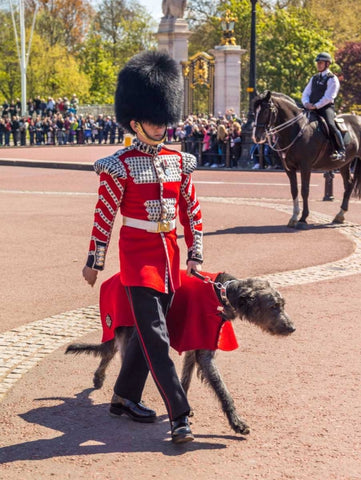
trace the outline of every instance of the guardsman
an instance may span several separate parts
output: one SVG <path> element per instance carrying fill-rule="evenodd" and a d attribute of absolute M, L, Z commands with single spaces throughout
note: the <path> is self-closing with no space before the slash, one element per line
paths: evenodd
<path fill-rule="evenodd" d="M 94 285 L 99 270 L 103 269 L 116 213 L 120 210 L 123 222 L 119 236 L 120 279 L 126 289 L 136 328 L 125 354 L 110 405 L 110 413 L 117 417 L 125 414 L 137 422 L 154 422 L 157 414 L 142 403 L 142 393 L 149 371 L 153 378 L 167 409 L 171 425 L 171 435 L 173 443 L 184 443 L 194 439 L 188 421 L 190 407 L 169 354 L 169 338 L 165 318 L 175 291 L 180 285 L 180 255 L 177 243 L 176 222 L 177 216 L 184 229 L 184 236 L 188 251 L 187 261 L 187 274 L 191 274 L 191 269 L 199 270 L 202 262 L 202 217 L 191 175 L 197 166 L 195 156 L 173 150 L 164 146 L 167 124 L 177 124 L 181 113 L 183 91 L 179 65 L 167 54 L 158 52 L 144 52 L 133 57 L 119 73 L 115 101 L 115 111 L 118 124 L 137 136 L 133 145 L 95 162 L 95 171 L 101 176 L 88 257 L 83 273 L 84 278 L 90 285 Z"/>

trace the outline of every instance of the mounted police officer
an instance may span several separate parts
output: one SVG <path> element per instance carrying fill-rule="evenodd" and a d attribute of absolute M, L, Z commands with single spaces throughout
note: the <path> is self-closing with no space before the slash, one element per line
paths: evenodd
<path fill-rule="evenodd" d="M 335 123 L 335 116 L 334 101 L 338 93 L 340 86 L 338 78 L 330 71 L 329 67 L 332 62 L 331 56 L 325 52 L 318 54 L 315 60 L 317 64 L 317 69 L 319 73 L 313 76 L 308 83 L 302 94 L 302 102 L 305 108 L 310 110 L 314 110 L 325 119 L 330 130 L 336 149 L 332 155 L 332 159 L 345 161 L 345 147 L 342 135 Z"/>

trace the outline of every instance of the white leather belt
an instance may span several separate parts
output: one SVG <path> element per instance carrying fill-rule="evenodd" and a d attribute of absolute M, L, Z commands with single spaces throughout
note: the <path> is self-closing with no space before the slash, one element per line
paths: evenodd
<path fill-rule="evenodd" d="M 123 217 L 123 225 L 144 230 L 154 233 L 166 232 L 170 232 L 171 230 L 175 229 L 176 225 L 176 220 L 157 222 L 148 221 L 144 220 L 136 219 L 128 217 Z"/>

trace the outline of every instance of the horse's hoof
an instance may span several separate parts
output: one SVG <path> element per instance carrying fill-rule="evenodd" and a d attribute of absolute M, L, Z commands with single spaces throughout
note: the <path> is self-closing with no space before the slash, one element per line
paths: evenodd
<path fill-rule="evenodd" d="M 343 217 L 339 217 L 338 215 L 333 219 L 332 223 L 335 224 L 343 224 L 345 220 Z"/>
<path fill-rule="evenodd" d="M 297 223 L 295 227 L 298 230 L 307 230 L 309 229 L 309 225 L 305 222 L 300 221 L 298 222 Z"/>
<path fill-rule="evenodd" d="M 290 228 L 296 228 L 297 222 L 298 224 L 297 220 L 293 220 L 291 219 L 288 223 L 288 225 L 286 225 Z"/>

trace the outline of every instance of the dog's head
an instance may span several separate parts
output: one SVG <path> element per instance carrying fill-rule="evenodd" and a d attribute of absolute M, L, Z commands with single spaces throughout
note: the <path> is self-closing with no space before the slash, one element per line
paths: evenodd
<path fill-rule="evenodd" d="M 245 319 L 271 334 L 280 335 L 287 335 L 294 332 L 295 328 L 291 320 L 285 311 L 285 301 L 281 294 L 271 286 L 268 281 L 255 278 L 250 278 L 243 280 L 238 280 L 228 275 L 221 282 L 229 282 L 227 285 L 227 296 L 230 306 L 225 306 L 225 314 L 230 320 L 238 316 Z M 233 315 L 230 311 L 230 307 L 233 311 Z"/>

